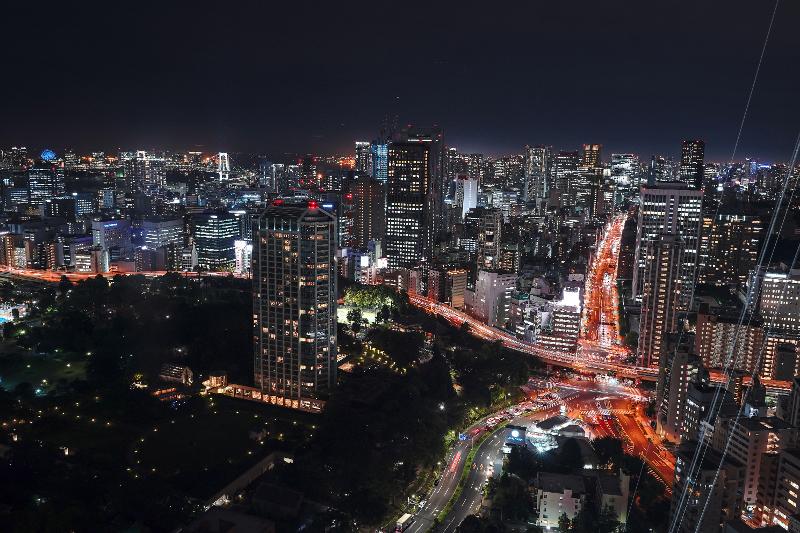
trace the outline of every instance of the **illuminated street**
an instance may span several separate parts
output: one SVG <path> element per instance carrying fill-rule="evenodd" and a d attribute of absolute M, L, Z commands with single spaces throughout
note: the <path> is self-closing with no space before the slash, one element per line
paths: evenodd
<path fill-rule="evenodd" d="M 617 348 L 616 353 L 625 352 L 620 346 L 622 340 L 619 333 L 619 297 L 617 285 L 617 271 L 621 234 L 628 215 L 623 213 L 614 218 L 608 225 L 598 245 L 586 280 L 584 302 L 584 317 L 581 333 L 588 345 L 594 344 L 605 349 Z"/>

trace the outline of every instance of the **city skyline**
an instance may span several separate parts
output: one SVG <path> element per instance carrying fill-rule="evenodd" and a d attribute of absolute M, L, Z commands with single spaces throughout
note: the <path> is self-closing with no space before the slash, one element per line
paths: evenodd
<path fill-rule="evenodd" d="M 0 129 L 0 143 L 111 150 L 115 145 L 174 147 L 200 145 L 227 152 L 344 152 L 355 137 L 370 141 L 386 117 L 399 117 L 400 123 L 440 124 L 447 133 L 446 143 L 471 153 L 506 154 L 526 144 L 547 144 L 566 148 L 586 142 L 601 142 L 606 152 L 677 153 L 676 141 L 686 137 L 708 140 L 708 160 L 729 160 L 774 4 L 735 2 L 720 10 L 710 5 L 663 9 L 641 5 L 618 8 L 579 2 L 575 7 L 544 5 L 519 8 L 519 12 L 491 13 L 473 6 L 436 5 L 423 12 L 400 13 L 388 21 L 365 9 L 317 6 L 314 13 L 302 18 L 292 7 L 229 9 L 218 14 L 227 22 L 211 32 L 207 9 L 186 10 L 176 5 L 128 13 L 109 6 L 51 6 L 45 17 L 20 5 L 11 6 L 7 42 L 2 54 L 13 81 L 0 88 L 0 108 L 6 127 Z M 797 5 L 780 3 L 736 157 L 787 160 L 800 108 L 795 98 L 800 78 L 789 66 L 797 60 L 798 38 L 788 22 L 797 18 Z M 409 27 L 413 29 L 413 38 L 393 36 Z M 36 33 L 24 21 L 37 20 Z"/>

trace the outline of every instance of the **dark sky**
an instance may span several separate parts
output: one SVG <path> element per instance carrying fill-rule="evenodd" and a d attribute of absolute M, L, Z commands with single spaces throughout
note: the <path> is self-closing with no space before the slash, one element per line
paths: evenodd
<path fill-rule="evenodd" d="M 373 138 L 387 113 L 399 115 L 401 123 L 442 124 L 448 145 L 471 151 L 511 154 L 527 143 L 548 143 L 567 150 L 585 142 L 603 142 L 605 153 L 620 151 L 677 153 L 681 137 L 703 137 L 710 159 L 729 159 L 774 3 L 770 0 L 659 2 L 640 1 L 412 2 L 182 2 L 163 0 L 159 2 L 14 2 L 4 7 L 0 47 L 0 146 L 23 144 L 34 147 L 97 149 L 162 147 L 276 153 L 284 151 L 327 152 L 351 150 L 352 140 Z M 781 1 L 737 158 L 747 156 L 786 160 L 800 125 L 800 2 Z"/>

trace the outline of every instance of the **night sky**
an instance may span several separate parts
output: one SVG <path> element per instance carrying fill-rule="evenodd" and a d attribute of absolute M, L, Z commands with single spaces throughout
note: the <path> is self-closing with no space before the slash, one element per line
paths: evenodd
<path fill-rule="evenodd" d="M 525 143 L 547 143 L 567 150 L 585 142 L 603 142 L 606 156 L 613 151 L 677 154 L 681 138 L 705 138 L 709 159 L 728 160 L 774 5 L 770 0 L 694 2 L 374 2 L 180 2 L 82 2 L 16 2 L 4 6 L 0 50 L 0 146 L 19 144 L 57 149 L 188 148 L 266 153 L 351 151 L 354 139 L 373 139 L 387 114 L 399 116 L 400 122 L 443 126 L 448 146 L 495 154 L 518 152 Z M 800 126 L 800 2 L 781 1 L 737 158 L 750 156 L 786 161 Z"/>

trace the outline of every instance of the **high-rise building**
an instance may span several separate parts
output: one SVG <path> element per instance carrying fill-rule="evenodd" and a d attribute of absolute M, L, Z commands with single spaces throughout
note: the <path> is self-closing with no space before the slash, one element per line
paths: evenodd
<path fill-rule="evenodd" d="M 582 148 L 581 160 L 579 166 L 590 169 L 601 168 L 602 164 L 601 155 L 602 145 L 598 144 L 584 144 Z"/>
<path fill-rule="evenodd" d="M 230 179 L 230 162 L 228 153 L 220 152 L 217 158 L 217 170 L 220 181 L 226 181 Z"/>
<path fill-rule="evenodd" d="M 303 205 L 278 200 L 266 209 L 258 221 L 253 250 L 254 344 L 254 380 L 264 402 L 310 411 L 320 411 L 336 385 L 336 307 L 337 303 L 336 230 L 335 217 L 312 200 Z"/>
<path fill-rule="evenodd" d="M 701 140 L 682 140 L 681 159 L 679 169 L 679 179 L 688 186 L 697 189 L 702 189 L 704 178 L 704 155 L 705 143 Z"/>
<path fill-rule="evenodd" d="M 499 268 L 501 242 L 503 222 L 503 215 L 501 209 L 485 209 L 481 218 L 478 236 L 477 267 L 480 270 L 491 270 Z"/>
<path fill-rule="evenodd" d="M 355 171 L 360 175 L 372 174 L 371 155 L 371 143 L 364 141 L 355 141 Z"/>
<path fill-rule="evenodd" d="M 462 221 L 466 214 L 472 209 L 477 208 L 478 188 L 478 180 L 470 177 L 466 174 L 458 174 L 455 179 L 455 189 L 454 200 Z"/>
<path fill-rule="evenodd" d="M 631 192 L 638 189 L 640 176 L 641 172 L 639 159 L 636 154 L 611 154 L 611 177 L 619 190 L 623 190 L 627 192 Z"/>
<path fill-rule="evenodd" d="M 747 316 L 741 324 L 738 314 L 734 315 L 712 312 L 706 304 L 701 304 L 697 316 L 695 342 L 696 351 L 703 361 L 706 367 L 718 369 L 727 368 L 746 372 L 750 374 L 761 374 L 761 364 L 759 360 L 762 356 L 765 339 L 765 333 L 761 319 Z"/>
<path fill-rule="evenodd" d="M 369 241 L 384 237 L 385 231 L 385 187 L 383 183 L 367 176 L 362 176 L 352 183 L 351 188 L 353 211 L 353 228 L 354 246 L 361 249 L 366 249 Z"/>
<path fill-rule="evenodd" d="M 698 283 L 703 283 L 721 286 L 730 286 L 736 290 L 745 286 L 749 273 L 756 267 L 761 241 L 765 231 L 760 217 L 756 216 L 732 214 L 716 214 L 703 216 L 698 271 Z"/>
<path fill-rule="evenodd" d="M 561 151 L 554 157 L 553 172 L 553 179 L 558 193 L 561 206 L 570 206 L 575 205 L 575 193 L 576 181 L 578 178 L 579 155 L 577 151 Z"/>
<path fill-rule="evenodd" d="M 157 249 L 172 244 L 183 247 L 183 219 L 176 219 L 149 218 L 143 220 L 141 227 L 143 244 L 151 249 Z"/>
<path fill-rule="evenodd" d="M 476 281 L 473 302 L 473 314 L 490 326 L 503 326 L 508 318 L 512 294 L 516 287 L 517 274 L 507 274 L 484 270 L 480 270 Z"/>
<path fill-rule="evenodd" d="M 742 500 L 745 506 L 752 506 L 756 504 L 763 454 L 777 454 L 786 449 L 794 448 L 797 444 L 798 428 L 792 426 L 777 417 L 751 417 L 717 418 L 713 434 L 712 445 L 715 450 L 722 452 L 727 448 L 727 455 L 745 466 L 744 473 Z"/>
<path fill-rule="evenodd" d="M 106 251 L 113 257 L 123 256 L 132 249 L 130 220 L 120 219 L 101 220 L 92 220 L 91 227 L 93 245 L 97 246 Z"/>
<path fill-rule="evenodd" d="M 683 241 L 674 235 L 662 235 L 655 239 L 648 240 L 645 258 L 646 269 L 643 284 L 638 353 L 642 366 L 658 366 L 669 333 L 675 332 L 676 326 L 676 315 L 681 293 L 683 289 L 679 278 L 684 252 Z"/>
<path fill-rule="evenodd" d="M 688 442 L 681 445 L 676 456 L 675 475 L 672 490 L 672 500 L 669 523 L 675 525 L 674 533 L 719 533 L 725 523 L 738 517 L 741 509 L 740 497 L 744 476 L 744 465 L 729 457 L 724 457 L 713 449 L 697 449 L 702 445 L 696 442 Z"/>
<path fill-rule="evenodd" d="M 373 142 L 371 145 L 371 174 L 373 178 L 385 183 L 388 178 L 388 144 L 384 142 Z"/>
<path fill-rule="evenodd" d="M 762 463 L 758 489 L 755 516 L 759 523 L 765 526 L 776 525 L 793 532 L 798 531 L 800 527 L 800 518 L 798 514 L 798 494 L 800 494 L 800 448 L 782 450 L 776 454 L 766 454 L 762 456 Z"/>
<path fill-rule="evenodd" d="M 65 181 L 64 170 L 54 161 L 38 160 L 26 173 L 28 188 L 28 193 L 29 203 L 36 207 L 40 207 L 47 200 L 63 195 L 65 191 Z"/>
<path fill-rule="evenodd" d="M 197 249 L 197 255 L 198 267 L 212 271 L 233 271 L 235 264 L 235 241 L 240 235 L 239 223 L 235 215 L 225 212 L 203 213 L 194 215 L 194 239 Z"/>
<path fill-rule="evenodd" d="M 751 276 L 748 284 L 753 303 L 755 303 L 757 312 L 762 316 L 765 329 L 771 332 L 777 332 L 793 334 L 800 334 L 800 269 L 793 269 L 788 272 L 769 272 L 765 270 L 756 271 Z"/>
<path fill-rule="evenodd" d="M 646 263 L 646 253 L 649 242 L 662 234 L 673 234 L 683 242 L 683 254 L 679 274 L 681 294 L 681 307 L 687 309 L 691 306 L 694 290 L 698 262 L 702 208 L 702 191 L 690 189 L 683 184 L 672 182 L 645 186 L 641 186 L 641 197 L 638 217 L 636 246 L 632 289 L 635 299 L 641 299 Z"/>
<path fill-rule="evenodd" d="M 386 199 L 386 254 L 389 267 L 414 266 L 425 258 L 430 258 L 432 235 L 430 206 L 428 195 L 430 183 L 429 147 L 425 143 L 413 142 L 394 142 L 389 146 L 388 157 L 388 171 Z"/>
<path fill-rule="evenodd" d="M 446 271 L 444 296 L 444 300 L 455 309 L 463 309 L 465 304 L 465 294 L 467 283 L 468 272 L 464 269 L 455 268 Z"/>
<path fill-rule="evenodd" d="M 127 157 L 122 158 L 127 190 L 126 192 L 135 193 L 139 191 L 166 187 L 166 169 L 164 155 L 139 150 L 131 157 Z"/>
<path fill-rule="evenodd" d="M 524 183 L 523 198 L 525 202 L 534 202 L 537 198 L 545 199 L 549 196 L 550 180 L 550 174 L 553 161 L 552 147 L 546 146 L 526 146 L 524 156 Z"/>
<path fill-rule="evenodd" d="M 661 356 L 656 397 L 656 414 L 657 432 L 664 439 L 678 444 L 681 440 L 682 428 L 684 422 L 688 390 L 690 383 L 699 381 L 703 370 L 701 360 L 693 351 L 691 345 L 676 334 L 671 336 Z"/>

